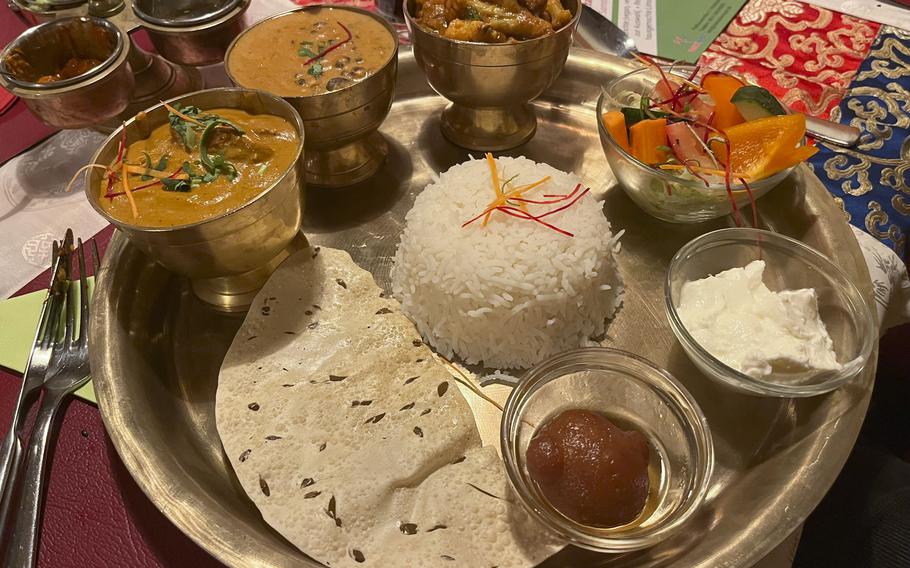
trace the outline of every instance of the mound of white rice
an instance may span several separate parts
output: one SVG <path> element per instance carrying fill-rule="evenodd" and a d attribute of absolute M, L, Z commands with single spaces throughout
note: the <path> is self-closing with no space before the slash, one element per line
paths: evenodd
<path fill-rule="evenodd" d="M 571 238 L 529 219 L 518 219 L 496 210 L 485 228 L 477 221 L 463 228 L 462 224 L 480 214 L 495 197 L 486 160 L 472 160 L 453 167 L 419 193 L 407 219 L 391 272 L 393 293 L 426 341 L 447 358 L 456 354 L 468 363 L 482 363 L 487 367 L 526 368 L 557 352 L 589 344 L 591 338 L 605 333 L 605 320 L 613 315 L 622 300 L 622 283 L 613 255 L 617 244 L 600 204 L 589 192 L 571 207 L 544 218 L 548 223 L 575 235 Z M 544 200 L 543 194 L 569 194 L 581 180 L 576 176 L 524 158 L 496 158 L 500 180 L 516 176 L 511 183 L 514 188 L 549 176 L 553 179 L 523 195 L 528 199 Z M 570 202 L 527 206 L 532 214 L 540 214 Z"/>

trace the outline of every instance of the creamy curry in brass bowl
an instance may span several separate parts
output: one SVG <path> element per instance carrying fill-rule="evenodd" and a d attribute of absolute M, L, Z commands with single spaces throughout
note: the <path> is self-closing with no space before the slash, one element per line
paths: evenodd
<path fill-rule="evenodd" d="M 572 14 L 560 0 L 417 0 L 417 16 L 415 20 L 418 24 L 452 40 L 490 43 L 505 43 L 533 39 L 549 35 L 571 21 Z"/>
<path fill-rule="evenodd" d="M 306 97 L 336 91 L 349 87 L 379 71 L 395 53 L 397 38 L 381 23 L 369 15 L 351 10 L 323 7 L 296 11 L 262 21 L 239 37 L 231 50 L 226 65 L 233 81 L 243 87 L 264 90 L 283 97 Z"/>
<path fill-rule="evenodd" d="M 167 104 L 169 122 L 154 129 L 148 137 L 127 145 L 124 134 L 115 161 L 107 165 L 92 164 L 86 168 L 102 168 L 106 170 L 98 188 L 100 208 L 116 220 L 144 227 L 173 227 L 195 223 L 221 215 L 245 205 L 281 178 L 298 157 L 298 136 L 293 125 L 283 118 L 266 114 L 254 115 L 238 109 L 218 108 L 203 110 L 194 106 L 173 107 Z"/>

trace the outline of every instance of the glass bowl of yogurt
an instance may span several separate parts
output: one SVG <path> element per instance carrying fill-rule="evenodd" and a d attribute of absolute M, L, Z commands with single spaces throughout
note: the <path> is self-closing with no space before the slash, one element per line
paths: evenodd
<path fill-rule="evenodd" d="M 708 377 L 742 392 L 763 396 L 802 397 L 817 395 L 837 388 L 858 375 L 868 362 L 876 335 L 874 316 L 864 297 L 845 273 L 825 256 L 801 242 L 779 234 L 751 228 L 720 229 L 697 237 L 681 248 L 672 259 L 666 275 L 665 292 L 666 309 L 671 327 L 689 358 Z"/>

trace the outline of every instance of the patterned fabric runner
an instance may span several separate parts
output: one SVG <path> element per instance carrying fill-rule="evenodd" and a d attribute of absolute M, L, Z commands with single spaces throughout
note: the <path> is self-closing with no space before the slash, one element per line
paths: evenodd
<path fill-rule="evenodd" d="M 907 234 L 910 229 L 910 122 L 910 33 L 886 26 L 881 31 L 844 98 L 831 114 L 832 119 L 858 127 L 864 132 L 860 144 L 854 149 L 844 149 L 819 143 L 820 151 L 810 160 L 816 174 L 823 180 L 852 223 L 882 241 L 906 261 L 907 257 Z"/>
<path fill-rule="evenodd" d="M 765 87 L 794 110 L 825 118 L 842 98 L 878 31 L 880 25 L 792 0 L 751 0 L 701 57 L 700 64 L 744 76 L 748 81 Z"/>
<path fill-rule="evenodd" d="M 750 0 L 699 60 L 702 65 L 738 74 L 772 92 L 794 110 L 851 124 L 862 129 L 865 134 L 858 148 L 847 150 L 820 144 L 820 151 L 809 163 L 853 224 L 874 284 L 876 306 L 882 330 L 910 320 L 910 281 L 907 274 L 906 236 L 910 228 L 910 91 L 910 33 L 793 0 Z"/>

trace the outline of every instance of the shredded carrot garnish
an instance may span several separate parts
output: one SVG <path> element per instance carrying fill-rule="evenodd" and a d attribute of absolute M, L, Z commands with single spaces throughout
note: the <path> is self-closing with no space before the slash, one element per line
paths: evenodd
<path fill-rule="evenodd" d="M 80 173 L 89 169 L 96 168 L 100 168 L 105 170 L 109 170 L 109 168 L 105 166 L 98 164 L 89 164 L 82 167 L 74 174 L 69 182 L 66 187 L 65 192 L 71 192 L 72 187 Z"/>
<path fill-rule="evenodd" d="M 205 127 L 206 125 L 196 119 L 189 116 L 179 111 L 170 105 L 161 101 L 161 102 L 168 111 L 176 115 L 182 119 L 189 122 L 193 123 L 201 127 Z"/>
<path fill-rule="evenodd" d="M 486 223 L 491 213 L 501 206 L 505 205 L 512 200 L 518 200 L 520 196 L 534 188 L 550 180 L 550 176 L 547 176 L 536 182 L 518 187 L 509 192 L 504 194 L 500 192 L 499 196 L 492 202 L 487 207 L 484 214 L 485 216 L 484 223 Z M 519 208 L 523 211 L 527 211 L 527 206 L 519 201 Z"/>
<path fill-rule="evenodd" d="M 485 156 L 491 173 L 491 180 L 493 188 L 498 200 L 503 195 L 501 189 L 495 161 L 491 153 L 487 152 Z M 489 208 L 483 220 L 482 226 L 486 226 L 491 212 Z"/>
<path fill-rule="evenodd" d="M 121 163 L 123 159 L 126 147 L 127 138 L 126 129 L 126 125 L 123 121 L 121 128 L 121 138 L 119 142 L 117 158 L 115 162 L 115 166 Z"/>
<path fill-rule="evenodd" d="M 134 219 L 138 217 L 138 209 L 135 202 L 129 183 L 127 165 L 124 163 L 122 166 L 122 184 L 127 197 L 129 201 L 132 212 Z"/>
<path fill-rule="evenodd" d="M 156 180 L 140 186 L 131 188 L 132 191 L 134 192 L 158 185 L 162 183 L 160 179 Z M 176 169 L 173 173 L 167 176 L 168 179 L 187 179 L 178 175 L 182 170 L 182 166 Z M 112 199 L 126 194 L 124 191 L 113 193 L 109 192 L 103 196 Z"/>
<path fill-rule="evenodd" d="M 486 153 L 486 158 L 491 174 L 491 180 L 494 191 L 497 197 L 502 195 L 498 176 L 498 172 L 496 166 L 495 161 L 491 153 Z"/>
<path fill-rule="evenodd" d="M 175 179 L 187 179 L 190 177 L 186 174 L 182 174 L 174 175 L 161 171 L 149 169 L 143 166 L 133 165 L 126 165 L 126 170 L 130 173 L 137 174 L 160 179 L 168 178 Z"/>
<path fill-rule="evenodd" d="M 549 181 L 551 177 L 547 176 L 535 182 L 523 185 L 506 192 L 505 185 L 510 185 L 511 178 L 501 185 L 495 161 L 491 153 L 486 153 L 486 159 L 490 170 L 491 180 L 496 198 L 478 215 L 462 224 L 462 229 L 482 218 L 484 218 L 482 226 L 486 226 L 488 220 L 494 211 L 499 211 L 510 216 L 534 221 L 566 236 L 573 237 L 573 234 L 542 220 L 543 217 L 559 212 L 569 207 L 579 200 L 590 189 L 587 188 L 567 205 L 546 212 L 541 215 L 534 215 L 527 210 L 527 203 L 538 204 L 542 205 L 560 203 L 574 197 L 582 185 L 578 183 L 571 193 L 563 195 L 543 194 L 548 198 L 557 198 L 545 201 L 522 198 L 521 195 Z M 514 200 L 519 206 L 510 205 Z"/>

